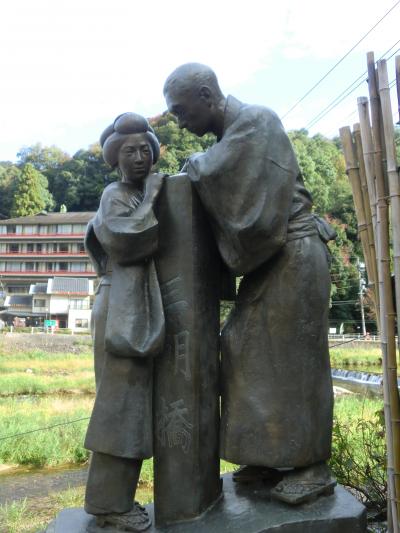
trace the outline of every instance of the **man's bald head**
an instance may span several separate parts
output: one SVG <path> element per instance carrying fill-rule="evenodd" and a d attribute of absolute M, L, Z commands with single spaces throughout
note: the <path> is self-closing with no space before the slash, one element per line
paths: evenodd
<path fill-rule="evenodd" d="M 187 63 L 180 66 L 169 75 L 164 85 L 164 95 L 171 93 L 193 91 L 199 90 L 202 86 L 206 86 L 214 92 L 216 97 L 224 97 L 220 89 L 217 78 L 213 70 L 208 66 L 198 63 Z"/>
<path fill-rule="evenodd" d="M 200 137 L 209 131 L 220 137 L 222 133 L 225 103 L 225 98 L 219 87 L 217 78 L 212 69 L 207 66 L 197 63 L 187 63 L 174 70 L 167 79 L 164 85 L 164 93 L 169 111 L 175 115 L 181 128 L 185 128 Z"/>

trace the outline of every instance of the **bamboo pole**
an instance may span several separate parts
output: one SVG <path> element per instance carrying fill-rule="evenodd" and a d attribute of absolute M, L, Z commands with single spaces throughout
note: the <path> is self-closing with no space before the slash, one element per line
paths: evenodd
<path fill-rule="evenodd" d="M 368 84 L 370 99 L 373 138 L 376 187 L 378 199 L 378 216 L 380 231 L 381 250 L 380 259 L 382 265 L 383 287 L 385 294 L 385 303 L 383 311 L 385 320 L 386 342 L 386 368 L 391 430 L 392 434 L 391 442 L 393 467 L 393 478 L 390 482 L 394 485 L 390 492 L 393 530 L 398 531 L 400 510 L 398 499 L 400 494 L 400 479 L 399 474 L 400 462 L 400 456 L 396 455 L 395 443 L 397 439 L 396 419 L 398 419 L 397 398 L 397 375 L 395 389 L 393 387 L 392 368 L 396 366 L 395 316 L 393 292 L 391 278 L 390 255 L 389 220 L 387 198 L 389 194 L 388 185 L 384 168 L 385 147 L 383 141 L 382 113 L 378 91 L 377 74 L 375 68 L 374 54 L 371 52 L 367 54 Z"/>
<path fill-rule="evenodd" d="M 386 60 L 380 60 L 378 64 L 379 90 L 382 110 L 383 126 L 386 151 L 388 179 L 391 208 L 391 213 L 393 249 L 393 256 L 395 279 L 395 288 L 397 315 L 397 324 L 400 325 L 400 184 L 394 140 L 394 130 L 391 105 L 388 75 Z M 393 432 L 393 443 L 396 493 L 398 516 L 400 518 L 400 401 L 397 384 L 397 366 L 396 355 L 395 353 L 393 359 L 389 361 L 389 385 L 390 389 Z"/>
<path fill-rule="evenodd" d="M 368 83 L 371 116 L 374 162 L 376 185 L 377 191 L 382 184 L 383 188 L 382 193 L 382 198 L 386 199 L 388 195 L 388 187 L 384 169 L 383 161 L 385 156 L 383 137 L 380 100 L 378 92 L 377 75 L 375 68 L 374 53 L 370 51 L 367 55 Z"/>
<path fill-rule="evenodd" d="M 375 239 L 372 221 L 372 216 L 366 177 L 365 165 L 364 163 L 360 127 L 360 123 L 353 124 L 353 136 L 356 152 L 356 157 L 358 161 L 360 182 L 363 196 L 363 200 L 365 215 L 365 219 L 367 226 L 370 260 L 371 264 L 370 268 L 369 281 L 374 303 L 376 319 L 379 331 L 380 329 L 379 293 L 378 286 L 378 277 L 376 257 Z"/>
<path fill-rule="evenodd" d="M 377 209 L 377 202 L 375 178 L 372 145 L 372 138 L 370 128 L 366 126 L 369 125 L 369 112 L 367 117 L 363 118 L 365 123 L 362 128 L 360 122 L 360 130 L 362 157 L 367 187 L 368 194 L 371 213 L 374 241 L 374 247 L 377 256 L 378 246 L 378 232 Z M 368 106 L 368 99 L 365 97 L 357 98 L 359 115 L 364 117 L 363 111 L 364 106 Z M 368 145 L 369 150 L 366 149 Z"/>
<path fill-rule="evenodd" d="M 352 139 L 350 128 L 346 126 L 339 130 L 341 140 L 346 164 L 346 171 L 351 185 L 357 221 L 358 223 L 358 231 L 362 246 L 368 278 L 370 281 L 372 276 L 371 273 L 372 266 L 367 227 L 365 209 L 360 177 L 359 167 Z"/>
<path fill-rule="evenodd" d="M 398 124 L 400 124 L 400 56 L 396 56 L 395 59 L 396 80 L 397 93 L 398 105 L 398 109 L 399 119 L 397 123 Z"/>
<path fill-rule="evenodd" d="M 400 451 L 398 443 L 400 442 L 400 409 L 397 382 L 396 339 L 395 341 L 396 316 L 394 305 L 393 287 L 391 278 L 390 257 L 390 236 L 388 200 L 389 194 L 389 185 L 385 168 L 387 164 L 386 143 L 385 143 L 382 112 L 380 97 L 378 90 L 378 76 L 375 66 L 374 55 L 371 51 L 367 56 L 368 76 L 374 149 L 374 156 L 376 179 L 376 185 L 378 193 L 378 204 L 383 217 L 382 222 L 382 233 L 388 241 L 382 241 L 383 247 L 383 254 L 380 261 L 383 261 L 384 288 L 387 293 L 385 300 L 386 311 L 387 361 L 388 383 L 393 445 L 394 491 L 392 497 L 396 503 L 397 511 L 397 523 L 395 519 L 396 516 L 393 511 L 393 521 L 399 528 L 400 508 Z M 392 121 L 390 108 L 390 121 Z M 396 204 L 395 209 L 398 212 Z"/>
<path fill-rule="evenodd" d="M 393 302 L 391 291 L 391 283 L 389 265 L 389 243 L 387 207 L 382 180 L 376 183 L 376 193 L 370 197 L 375 204 L 376 218 L 376 245 L 378 265 L 379 292 L 380 302 L 380 328 L 382 357 L 384 404 L 387 450 L 388 498 L 388 508 L 390 507 L 392 519 L 392 524 L 388 523 L 389 530 L 398 533 L 397 509 L 395 499 L 396 492 L 395 487 L 392 421 L 392 416 L 389 389 L 389 381 L 388 362 L 389 357 L 388 337 L 390 341 L 390 348 L 395 354 L 394 335 L 391 340 L 388 331 L 392 321 L 388 313 L 388 309 Z M 375 192 L 374 173 L 375 169 L 374 156 L 375 151 L 373 145 L 367 97 L 360 97 L 358 101 L 361 134 L 368 189 Z M 371 210 L 374 205 L 371 201 Z"/>

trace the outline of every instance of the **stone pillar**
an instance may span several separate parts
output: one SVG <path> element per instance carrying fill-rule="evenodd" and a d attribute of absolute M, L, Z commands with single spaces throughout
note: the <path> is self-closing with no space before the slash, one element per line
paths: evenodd
<path fill-rule="evenodd" d="M 166 344 L 164 352 L 155 360 L 154 405 L 154 501 L 156 525 L 161 526 L 197 517 L 210 507 L 220 497 L 221 485 L 219 470 L 219 327 L 220 261 L 211 230 L 196 192 L 185 173 L 167 178 L 157 204 L 157 217 L 159 221 L 159 252 L 156 258 L 156 265 L 163 301 L 166 320 Z"/>

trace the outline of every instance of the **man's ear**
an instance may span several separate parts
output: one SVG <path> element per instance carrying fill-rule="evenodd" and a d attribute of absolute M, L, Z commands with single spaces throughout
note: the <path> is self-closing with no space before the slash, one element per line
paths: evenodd
<path fill-rule="evenodd" d="M 212 93 L 209 87 L 204 85 L 205 86 L 201 86 L 199 90 L 199 95 L 202 100 L 204 100 L 207 105 L 211 106 L 212 100 Z"/>

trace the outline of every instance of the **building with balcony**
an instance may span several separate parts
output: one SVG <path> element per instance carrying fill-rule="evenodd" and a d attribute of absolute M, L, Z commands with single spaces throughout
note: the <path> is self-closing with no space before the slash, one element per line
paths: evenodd
<path fill-rule="evenodd" d="M 94 281 L 87 278 L 56 277 L 48 279 L 47 283 L 41 283 L 31 284 L 28 295 L 19 295 L 13 294 L 6 296 L 4 304 L 5 309 L 0 312 L 0 318 L 9 325 L 22 326 L 44 326 L 46 321 L 52 323 L 57 328 L 67 328 L 73 331 L 90 331 L 91 310 L 94 292 Z"/>
<path fill-rule="evenodd" d="M 94 212 L 69 212 L 64 213 L 41 213 L 36 215 L 0 220 L 0 292 L 6 297 L 10 295 L 28 295 L 31 285 L 37 283 L 47 283 L 48 278 L 67 277 L 95 279 L 96 275 L 84 248 L 84 237 L 88 221 L 94 216 Z"/>

